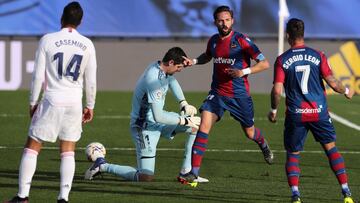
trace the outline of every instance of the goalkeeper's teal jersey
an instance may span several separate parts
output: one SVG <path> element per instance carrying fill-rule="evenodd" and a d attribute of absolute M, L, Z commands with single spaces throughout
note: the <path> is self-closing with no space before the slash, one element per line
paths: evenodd
<path fill-rule="evenodd" d="M 167 75 L 164 71 L 160 69 L 160 62 L 152 62 L 146 69 L 137 82 L 134 92 L 132 100 L 131 125 L 134 126 L 144 127 L 145 125 L 154 124 L 156 123 L 154 119 L 152 110 L 151 105 L 153 104 L 157 105 L 158 109 L 163 109 L 165 102 L 166 95 L 170 85 L 173 93 L 178 100 L 185 100 L 181 89 L 175 77 L 171 75 Z M 179 117 L 164 111 L 162 112 L 154 112 L 156 113 L 160 113 L 166 116 L 166 120 L 170 122 L 166 124 L 177 124 L 179 120 Z"/>

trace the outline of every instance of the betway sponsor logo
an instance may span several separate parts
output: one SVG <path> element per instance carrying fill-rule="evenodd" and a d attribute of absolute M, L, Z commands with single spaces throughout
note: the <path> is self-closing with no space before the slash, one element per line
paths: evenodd
<path fill-rule="evenodd" d="M 319 108 L 311 109 L 312 108 L 297 109 L 296 108 L 296 113 L 303 114 L 308 114 L 321 113 L 322 109 L 320 106 Z"/>
<path fill-rule="evenodd" d="M 225 64 L 234 65 L 236 60 L 236 59 L 225 58 L 221 57 L 216 57 L 218 58 L 214 58 L 214 63 L 219 64 Z"/>

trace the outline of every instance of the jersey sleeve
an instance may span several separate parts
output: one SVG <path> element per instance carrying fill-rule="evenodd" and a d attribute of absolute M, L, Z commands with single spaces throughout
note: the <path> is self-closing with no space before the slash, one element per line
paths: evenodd
<path fill-rule="evenodd" d="M 273 83 L 275 84 L 276 83 L 284 83 L 285 79 L 285 73 L 282 67 L 281 63 L 281 59 L 282 58 L 278 57 L 277 58 L 274 65 L 274 79 Z"/>
<path fill-rule="evenodd" d="M 253 60 L 260 61 L 265 60 L 265 58 L 261 51 L 259 49 L 253 41 L 249 38 L 245 36 L 242 36 L 237 39 L 238 41 L 245 53 L 249 55 Z"/>
<path fill-rule="evenodd" d="M 32 76 L 32 80 L 30 90 L 30 105 L 34 105 L 38 103 L 37 102 L 39 98 L 45 77 L 46 59 L 46 52 L 45 48 L 46 44 L 46 40 L 44 36 L 40 41 L 39 44 L 38 48 L 36 52 L 34 67 L 34 70 Z"/>
<path fill-rule="evenodd" d="M 326 76 L 332 75 L 332 71 L 327 59 L 327 58 L 324 53 L 321 52 L 320 55 L 321 56 L 320 71 L 323 78 L 328 77 Z"/>
<path fill-rule="evenodd" d="M 163 109 L 164 104 L 163 103 L 165 99 L 164 97 L 165 97 L 162 86 L 160 82 L 157 78 L 153 77 L 150 76 L 152 75 L 148 75 L 146 79 L 146 83 L 145 83 L 147 91 L 148 101 L 149 104 L 150 102 L 151 108 L 155 122 L 161 123 L 169 125 L 176 125 L 179 123 L 180 119 L 176 114 L 171 114 L 167 112 Z"/>
<path fill-rule="evenodd" d="M 92 45 L 90 50 L 90 54 L 88 63 L 86 68 L 85 69 L 85 84 L 86 100 L 86 104 L 87 108 L 92 109 L 94 108 L 95 104 L 96 95 L 97 89 L 97 83 L 96 79 L 97 71 L 97 67 L 96 52 L 94 47 L 92 43 L 91 42 Z"/>
<path fill-rule="evenodd" d="M 160 123 L 168 125 L 175 125 L 179 124 L 180 120 L 180 115 L 164 111 L 161 104 L 155 102 L 151 104 L 151 107 L 154 119 L 157 123 Z"/>
<path fill-rule="evenodd" d="M 181 87 L 177 80 L 174 76 L 170 76 L 169 87 L 177 101 L 180 101 L 185 100 L 185 96 L 184 95 Z"/>
<path fill-rule="evenodd" d="M 210 38 L 209 39 L 207 45 L 206 52 L 205 52 L 207 56 L 212 57 L 211 46 L 212 41 L 213 41 L 214 36 Z"/>

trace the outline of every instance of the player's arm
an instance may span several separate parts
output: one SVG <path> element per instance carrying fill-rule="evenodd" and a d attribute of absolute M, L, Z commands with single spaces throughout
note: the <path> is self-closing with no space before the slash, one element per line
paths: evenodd
<path fill-rule="evenodd" d="M 271 93 L 271 108 L 267 116 L 269 120 L 269 121 L 274 123 L 276 122 L 277 110 L 278 107 L 281 99 L 281 95 L 283 91 L 283 84 L 285 80 L 285 75 L 284 71 L 280 62 L 281 61 L 279 57 L 278 57 L 275 62 L 274 67 L 274 78 L 273 85 L 274 83 Z"/>
<path fill-rule="evenodd" d="M 351 99 L 354 94 L 354 90 L 351 88 L 345 87 L 342 83 L 342 82 L 337 79 L 332 75 L 329 75 L 324 78 L 327 84 L 336 92 L 341 93 L 339 94 L 344 94 L 346 98 Z"/>
<path fill-rule="evenodd" d="M 337 79 L 333 76 L 332 72 L 327 60 L 326 56 L 322 53 L 320 54 L 321 58 L 321 62 L 320 66 L 321 74 L 324 79 L 329 86 L 336 92 L 341 93 L 339 94 L 344 94 L 346 98 L 351 99 L 354 94 L 354 90 L 351 88 L 345 87 L 342 83 L 342 82 Z"/>
<path fill-rule="evenodd" d="M 157 102 L 153 102 L 152 104 L 151 102 L 151 107 L 153 115 L 155 122 L 170 125 L 179 125 L 188 126 L 197 129 L 200 124 L 200 117 L 196 116 L 180 116 L 180 115 L 169 112 L 163 110 L 162 105 Z"/>
<path fill-rule="evenodd" d="M 175 97 L 178 102 L 179 102 L 181 115 L 188 115 L 192 116 L 196 114 L 197 112 L 197 108 L 192 105 L 188 104 L 183 93 L 182 89 L 180 85 L 174 76 L 170 76 L 169 87 L 171 91 Z"/>
<path fill-rule="evenodd" d="M 275 83 L 272 89 L 271 94 L 271 108 L 268 114 L 268 117 L 269 121 L 274 122 L 276 122 L 277 109 L 279 105 L 281 99 L 281 95 L 283 91 L 283 84 L 281 83 Z"/>
<path fill-rule="evenodd" d="M 30 96 L 29 101 L 30 99 L 30 104 L 29 109 L 30 117 L 32 117 L 37 108 L 38 104 L 38 100 L 42 89 L 43 83 L 45 79 L 46 56 L 45 49 L 45 45 L 46 45 L 44 37 L 39 41 L 39 46 L 36 52 L 34 67 L 34 70 L 32 76 L 32 80 L 30 90 Z"/>
<path fill-rule="evenodd" d="M 270 66 L 269 62 L 268 61 L 256 45 L 247 37 L 244 38 L 242 37 L 238 39 L 238 43 L 240 44 L 242 48 L 244 53 L 250 56 L 251 58 L 252 59 L 256 61 L 256 64 L 250 67 L 239 70 L 240 69 L 227 69 L 229 75 L 235 78 L 238 77 L 242 77 L 250 74 L 254 74 L 267 70 Z"/>
<path fill-rule="evenodd" d="M 189 66 L 196 65 L 200 65 L 208 63 L 210 60 L 211 62 L 212 56 L 210 56 L 205 52 L 203 53 L 199 56 L 196 58 L 192 59 L 185 57 L 183 58 L 185 59 L 184 64 L 186 67 Z"/>
<path fill-rule="evenodd" d="M 83 117 L 82 122 L 85 123 L 89 122 L 93 119 L 94 113 L 93 108 L 94 110 L 96 96 L 97 88 L 96 74 L 97 70 L 97 65 L 95 48 L 92 45 L 90 55 L 87 67 L 86 66 L 84 76 L 85 84 L 86 102 L 86 106 L 83 111 Z"/>

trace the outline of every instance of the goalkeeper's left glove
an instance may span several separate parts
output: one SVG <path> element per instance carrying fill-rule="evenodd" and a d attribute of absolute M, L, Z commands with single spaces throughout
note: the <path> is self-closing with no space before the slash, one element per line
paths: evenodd
<path fill-rule="evenodd" d="M 182 100 L 180 103 L 180 115 L 184 115 L 195 116 L 193 115 L 197 114 L 197 110 L 196 107 L 192 106 L 193 105 L 188 104 L 186 100 Z"/>

